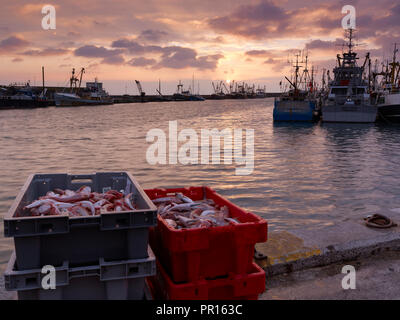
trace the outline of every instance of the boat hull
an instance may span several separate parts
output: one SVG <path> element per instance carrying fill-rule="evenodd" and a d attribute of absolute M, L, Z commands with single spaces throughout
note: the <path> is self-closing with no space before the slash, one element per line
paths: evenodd
<path fill-rule="evenodd" d="M 34 100 L 16 99 L 0 98 L 0 109 L 24 109 L 43 108 L 48 107 L 51 103 L 47 100 L 38 100 L 32 99 Z"/>
<path fill-rule="evenodd" d="M 385 122 L 396 123 L 400 123 L 400 93 L 395 93 L 393 94 L 389 94 L 385 96 L 385 103 L 381 104 L 378 105 L 378 113 L 379 119 L 385 121 Z"/>
<path fill-rule="evenodd" d="M 385 121 L 393 123 L 400 123 L 400 104 L 395 104 L 397 105 L 383 105 L 378 107 L 378 113 L 379 119 Z"/>
<path fill-rule="evenodd" d="M 175 101 L 205 101 L 204 97 L 192 95 L 179 94 L 175 94 L 172 96 L 172 100 Z"/>
<path fill-rule="evenodd" d="M 304 101 L 282 100 L 276 100 L 274 105 L 273 118 L 274 121 L 291 122 L 310 122 L 317 121 L 319 117 L 316 108 L 316 101 Z"/>
<path fill-rule="evenodd" d="M 323 122 L 361 123 L 372 123 L 376 121 L 377 115 L 377 106 L 362 104 L 358 105 L 326 105 L 322 107 L 322 118 Z"/>
<path fill-rule="evenodd" d="M 55 94 L 54 98 L 55 100 L 55 104 L 57 107 L 61 107 L 82 106 L 88 106 L 105 105 L 109 105 L 113 104 L 113 100 L 111 99 L 98 100 L 90 99 L 77 98 L 65 96 L 60 96 L 56 94 Z"/>

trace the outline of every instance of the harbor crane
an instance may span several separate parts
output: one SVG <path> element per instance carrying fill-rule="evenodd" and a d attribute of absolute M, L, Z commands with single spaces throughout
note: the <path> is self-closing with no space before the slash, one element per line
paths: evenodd
<path fill-rule="evenodd" d="M 79 78 L 75 76 L 75 68 L 72 69 L 72 74 L 70 80 L 70 88 L 72 93 L 75 88 L 76 93 L 79 89 L 80 89 L 82 81 L 83 74 L 85 73 L 85 68 L 81 68 L 81 70 L 79 74 L 78 73 Z M 80 83 L 77 85 L 78 81 Z"/>
<path fill-rule="evenodd" d="M 139 93 L 140 96 L 143 97 L 145 96 L 145 93 L 142 89 L 142 87 L 140 81 L 136 80 L 135 80 Z"/>

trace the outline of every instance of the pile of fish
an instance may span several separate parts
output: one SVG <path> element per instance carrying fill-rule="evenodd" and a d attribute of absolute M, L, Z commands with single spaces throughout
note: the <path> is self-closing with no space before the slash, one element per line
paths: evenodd
<path fill-rule="evenodd" d="M 241 223 L 236 219 L 229 217 L 229 210 L 227 206 L 220 207 L 214 203 L 214 201 L 210 199 L 206 199 L 201 201 L 194 201 L 181 193 L 177 193 L 172 197 L 166 197 L 154 199 L 153 202 L 158 208 L 158 214 L 172 227 L 176 229 L 181 229 L 185 228 L 189 229 L 196 228 L 204 228 L 222 226 L 228 225 L 232 223 L 235 224 Z"/>
<path fill-rule="evenodd" d="M 92 192 L 90 186 L 83 186 L 76 191 L 68 190 L 55 189 L 24 207 L 25 212 L 29 210 L 29 216 L 37 216 L 58 215 L 67 214 L 71 217 L 84 216 L 94 216 L 102 213 L 128 211 L 136 210 L 136 206 L 132 200 L 132 193 L 125 195 L 123 191 L 119 192 L 115 190 L 110 190 L 103 193 Z"/>

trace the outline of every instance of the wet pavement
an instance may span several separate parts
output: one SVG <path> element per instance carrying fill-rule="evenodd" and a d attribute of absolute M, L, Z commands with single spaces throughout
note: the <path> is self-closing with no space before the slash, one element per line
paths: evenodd
<path fill-rule="evenodd" d="M 355 260 L 331 265 L 323 267 L 309 269 L 276 276 L 267 279 L 267 290 L 260 296 L 260 300 L 312 300 L 316 299 L 321 300 L 361 300 L 365 299 L 372 300 L 400 300 L 400 251 L 390 251 L 371 256 L 368 258 Z M 343 290 L 342 286 L 342 281 L 346 274 L 342 273 L 342 268 L 346 265 L 354 266 L 356 273 L 356 289 Z"/>

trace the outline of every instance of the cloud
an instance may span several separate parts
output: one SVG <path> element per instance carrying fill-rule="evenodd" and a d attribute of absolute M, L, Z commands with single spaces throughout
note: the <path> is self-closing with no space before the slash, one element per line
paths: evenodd
<path fill-rule="evenodd" d="M 265 59 L 264 64 L 274 64 L 278 61 L 277 60 L 273 58 L 270 58 L 266 60 Z"/>
<path fill-rule="evenodd" d="M 121 64 L 125 63 L 124 57 L 122 56 L 123 50 L 118 50 L 108 49 L 104 47 L 100 47 L 92 45 L 86 45 L 75 50 L 74 53 L 75 56 L 85 57 L 92 58 L 103 58 L 102 63 L 109 64 Z"/>
<path fill-rule="evenodd" d="M 120 40 L 113 41 L 111 45 L 114 48 L 122 48 L 126 49 L 132 54 L 136 54 L 155 53 L 161 53 L 163 52 L 163 48 L 159 46 L 151 45 L 148 46 L 140 44 L 137 41 L 128 39 L 118 39 Z"/>
<path fill-rule="evenodd" d="M 270 52 L 266 50 L 251 50 L 249 51 L 248 51 L 244 54 L 251 56 L 264 56 L 268 54 Z"/>
<path fill-rule="evenodd" d="M 291 16 L 291 14 L 267 0 L 263 0 L 258 3 L 253 5 L 241 5 L 230 14 L 213 18 L 208 20 L 208 25 L 214 30 L 220 32 L 254 38 L 266 38 L 269 34 L 283 31 Z"/>
<path fill-rule="evenodd" d="M 68 37 L 77 38 L 82 36 L 82 34 L 78 32 L 74 31 L 69 31 L 67 34 Z"/>
<path fill-rule="evenodd" d="M 140 58 L 134 58 L 129 61 L 128 64 L 134 66 L 140 67 L 151 66 L 157 63 L 158 62 L 154 59 L 150 59 L 142 57 L 138 57 Z"/>
<path fill-rule="evenodd" d="M 17 62 L 22 62 L 23 60 L 24 59 L 18 57 L 13 59 L 12 58 L 12 62 L 16 63 Z"/>
<path fill-rule="evenodd" d="M 162 56 L 161 61 L 156 64 L 153 68 L 162 68 L 181 69 L 190 67 L 200 69 L 208 69 L 213 70 L 217 67 L 218 61 L 224 57 L 223 55 L 219 54 L 203 56 L 197 56 L 197 53 L 194 49 L 175 46 L 163 48 L 164 52 Z"/>
<path fill-rule="evenodd" d="M 0 42 L 0 53 L 6 53 L 15 51 L 28 46 L 30 43 L 19 36 L 11 36 L 1 41 Z"/>
<path fill-rule="evenodd" d="M 337 39 L 333 41 L 316 39 L 318 40 L 312 40 L 305 45 L 305 49 L 311 50 L 315 49 L 322 50 L 333 50 L 337 51 L 339 46 L 343 45 L 345 43 L 344 40 L 337 38 Z"/>
<path fill-rule="evenodd" d="M 263 64 L 267 65 L 272 70 L 276 72 L 285 72 L 289 66 L 287 59 L 289 55 L 300 52 L 296 49 L 272 50 L 268 50 L 258 49 L 256 50 L 251 50 L 246 52 L 245 55 L 249 56 L 253 58 L 263 59 Z"/>
<path fill-rule="evenodd" d="M 399 27 L 400 25 L 400 4 L 397 4 L 390 8 L 390 9 L 388 14 L 381 18 L 374 20 L 374 25 L 375 23 L 380 27 Z"/>
<path fill-rule="evenodd" d="M 161 40 L 165 40 L 169 35 L 169 33 L 164 31 L 148 29 L 141 32 L 141 33 L 137 38 L 138 41 L 143 42 L 153 42 L 151 43 L 158 42 L 156 43 L 163 41 Z"/>
<path fill-rule="evenodd" d="M 97 58 L 104 58 L 117 55 L 122 53 L 122 51 L 120 50 L 111 50 L 104 47 L 99 47 L 92 45 L 86 45 L 75 50 L 74 54 L 76 55 L 74 56 L 92 57 Z"/>
<path fill-rule="evenodd" d="M 161 68 L 182 69 L 190 67 L 200 69 L 207 69 L 214 70 L 217 66 L 219 59 L 223 58 L 223 55 L 219 54 L 199 56 L 195 49 L 178 46 L 168 46 L 164 47 L 152 45 L 142 45 L 135 40 L 125 39 L 120 39 L 112 42 L 112 47 L 121 49 L 122 48 L 127 49 L 129 53 L 135 55 L 150 54 L 161 55 L 161 60 L 155 64 L 153 63 L 153 68 L 157 69 Z M 131 60 L 128 64 L 137 63 L 144 63 L 146 66 L 149 65 L 145 60 L 138 58 L 140 60 Z"/>
<path fill-rule="evenodd" d="M 65 49 L 47 48 L 48 49 L 36 50 L 29 50 L 22 53 L 22 55 L 33 56 L 55 56 L 64 55 L 70 52 L 69 50 Z"/>
<path fill-rule="evenodd" d="M 121 55 L 112 55 L 114 56 L 105 57 L 102 61 L 102 63 L 116 65 L 121 65 L 125 63 L 125 60 L 123 56 Z"/>
<path fill-rule="evenodd" d="M 262 1 L 254 6 L 248 5 L 242 5 L 235 11 L 234 16 L 240 19 L 265 22 L 266 20 L 273 21 L 279 21 L 287 19 L 287 14 L 282 8 L 275 6 L 272 2 L 267 0 L 268 1 Z"/>

